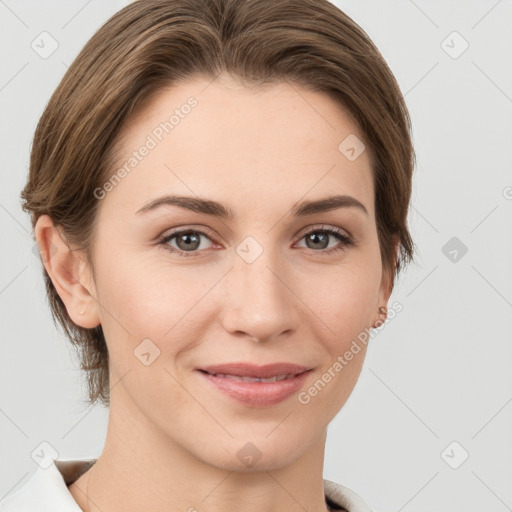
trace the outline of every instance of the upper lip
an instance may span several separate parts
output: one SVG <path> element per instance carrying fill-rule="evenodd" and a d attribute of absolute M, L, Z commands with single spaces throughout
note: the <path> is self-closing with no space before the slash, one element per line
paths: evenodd
<path fill-rule="evenodd" d="M 237 362 L 239 363 L 232 363 L 202 367 L 197 369 L 213 374 L 223 374 L 239 376 L 243 376 L 261 378 L 269 378 L 280 375 L 298 375 L 312 368 L 291 363 L 282 362 L 265 365 L 257 365 L 249 363 Z"/>

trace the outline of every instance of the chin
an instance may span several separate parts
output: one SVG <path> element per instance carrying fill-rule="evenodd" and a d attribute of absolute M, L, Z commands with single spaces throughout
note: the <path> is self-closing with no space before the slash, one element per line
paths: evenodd
<path fill-rule="evenodd" d="M 217 436 L 210 441 L 211 450 L 206 457 L 204 453 L 196 455 L 205 462 L 224 470 L 239 472 L 247 472 L 275 470 L 290 465 L 302 455 L 308 448 L 309 444 L 305 436 L 300 434 L 299 430 L 294 430 L 292 434 L 287 428 L 278 433 L 278 423 L 274 423 L 272 429 L 264 428 L 260 434 L 245 434 L 229 438 L 226 434 L 224 438 L 225 442 L 223 446 L 219 446 L 219 437 Z"/>

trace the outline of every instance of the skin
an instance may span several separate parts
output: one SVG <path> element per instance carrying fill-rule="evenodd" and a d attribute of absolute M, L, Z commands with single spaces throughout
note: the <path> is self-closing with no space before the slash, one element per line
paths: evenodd
<path fill-rule="evenodd" d="M 70 252 L 46 214 L 37 221 L 36 234 L 42 253 L 53 243 L 57 251 L 44 264 L 74 323 L 84 327 L 103 326 L 110 356 L 111 405 L 106 443 L 97 463 L 68 489 L 83 510 L 112 512 L 189 510 L 230 511 L 326 510 L 322 480 L 327 426 L 350 396 L 359 376 L 366 352 L 365 346 L 306 406 L 298 402 L 296 394 L 273 406 L 252 408 L 222 394 L 193 370 L 198 366 L 238 361 L 262 364 L 287 361 L 315 368 L 301 388 L 306 391 L 349 347 L 358 334 L 379 320 L 378 306 L 388 306 L 391 273 L 383 273 L 375 220 L 373 179 L 368 149 L 351 162 L 337 148 L 350 133 L 364 139 L 358 127 L 342 108 L 327 96 L 284 82 L 260 90 L 248 89 L 223 75 L 215 80 L 198 78 L 162 91 L 145 109 L 130 120 L 122 134 L 121 162 L 126 161 L 160 122 L 193 95 L 199 104 L 100 202 L 93 256 L 95 274 L 79 254 Z M 235 220 L 225 220 L 170 205 L 142 215 L 135 214 L 143 205 L 166 192 L 217 200 L 233 209 Z M 356 208 L 342 208 L 301 218 L 288 214 L 298 201 L 324 198 L 334 194 L 352 195 L 366 207 L 368 215 Z M 168 252 L 156 239 L 180 227 L 205 230 L 196 258 Z M 351 234 L 357 245 L 345 247 L 332 234 L 323 245 L 307 245 L 306 233 L 333 226 Z M 147 337 L 160 349 L 160 356 L 145 367 L 133 352 Z M 250 264 L 235 251 L 247 235 L 253 237 L 264 251 Z M 256 466 L 248 468 L 236 455 L 250 441 L 262 455 Z M 166 244 L 183 253 L 187 247 L 176 238 Z M 320 249 L 341 246 L 342 250 L 327 254 Z"/>

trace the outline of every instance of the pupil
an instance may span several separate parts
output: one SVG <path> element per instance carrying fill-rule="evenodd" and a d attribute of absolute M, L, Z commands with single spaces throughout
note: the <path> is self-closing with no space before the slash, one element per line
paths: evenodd
<path fill-rule="evenodd" d="M 313 241 L 314 242 L 318 241 L 319 238 L 321 242 L 322 241 L 325 242 L 327 239 L 327 235 L 323 233 L 321 234 L 314 233 L 309 236 L 309 240 Z M 321 247 L 324 248 L 326 247 Z"/>
<path fill-rule="evenodd" d="M 197 237 L 198 239 L 197 235 L 191 234 L 183 234 L 180 238 L 180 240 L 187 242 L 185 244 L 186 248 L 188 243 L 188 247 L 190 250 L 190 246 L 189 243 L 190 239 L 197 239 L 191 243 L 194 244 L 195 241 L 196 245 L 198 242 Z M 198 247 L 194 247 L 192 248 L 196 248 Z"/>

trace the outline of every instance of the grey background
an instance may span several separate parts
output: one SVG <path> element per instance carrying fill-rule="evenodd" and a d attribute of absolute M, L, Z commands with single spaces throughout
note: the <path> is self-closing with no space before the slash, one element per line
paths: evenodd
<path fill-rule="evenodd" d="M 329 428 L 324 477 L 352 488 L 375 510 L 404 510 L 499 511 L 512 510 L 512 343 L 512 269 L 512 200 L 511 145 L 512 137 L 511 0 L 417 1 L 348 0 L 334 2 L 366 30 L 383 54 L 397 78 L 411 112 L 418 160 L 409 222 L 419 253 L 398 283 L 389 302 L 399 301 L 405 308 L 372 339 L 362 374 L 351 397 Z M 44 292 L 40 261 L 34 254 L 29 220 L 19 207 L 19 194 L 26 177 L 32 135 L 39 117 L 67 67 L 93 33 L 128 1 L 26 1 L 0 0 L 0 50 L 1 166 L 0 217 L 2 240 L 0 275 L 1 366 L 0 371 L 0 499 L 24 484 L 37 467 L 30 454 L 44 441 L 49 442 L 63 459 L 97 457 L 103 448 L 109 411 L 98 405 L 87 409 L 81 402 L 86 390 L 73 352 L 64 336 L 54 328 Z M 44 60 L 30 46 L 42 31 L 48 31 L 60 46 Z M 451 33 L 456 30 L 470 47 L 455 59 L 464 41 Z M 470 457 L 455 470 L 447 464 L 457 465 L 466 451 Z"/>

